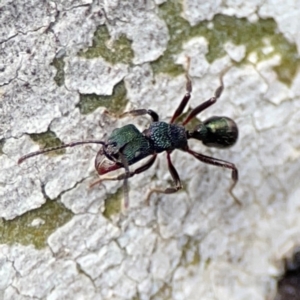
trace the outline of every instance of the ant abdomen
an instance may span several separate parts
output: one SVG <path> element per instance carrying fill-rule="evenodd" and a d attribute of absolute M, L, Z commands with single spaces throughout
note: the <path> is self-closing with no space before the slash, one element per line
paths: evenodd
<path fill-rule="evenodd" d="M 231 119 L 227 117 L 223 116 L 219 117 L 220 116 L 213 116 L 203 122 L 202 130 L 206 131 L 202 136 L 202 141 L 204 145 L 211 147 L 222 148 L 226 148 L 231 146 L 235 144 L 238 138 L 238 128 L 235 122 Z"/>

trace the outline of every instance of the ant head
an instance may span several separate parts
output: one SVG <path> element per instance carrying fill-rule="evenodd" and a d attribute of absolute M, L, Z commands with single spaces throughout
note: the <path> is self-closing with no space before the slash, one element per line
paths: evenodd
<path fill-rule="evenodd" d="M 225 117 L 214 116 L 206 120 L 195 127 L 193 131 L 188 131 L 187 134 L 188 139 L 193 138 L 202 141 L 204 145 L 210 147 L 223 148 L 227 148 L 235 144 L 237 140 L 238 136 L 238 128 L 236 124 L 232 119 Z"/>

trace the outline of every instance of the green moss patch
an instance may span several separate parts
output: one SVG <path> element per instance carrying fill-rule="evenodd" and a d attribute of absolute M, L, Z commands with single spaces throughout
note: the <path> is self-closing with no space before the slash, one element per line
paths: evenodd
<path fill-rule="evenodd" d="M 59 138 L 56 137 L 55 133 L 49 130 L 48 131 L 44 133 L 34 134 L 30 134 L 30 137 L 32 140 L 40 145 L 41 149 L 50 148 L 60 146 L 62 145 L 62 143 Z M 48 155 L 60 155 L 65 153 L 65 150 L 63 149 L 55 151 L 54 151 L 47 154 Z"/>
<path fill-rule="evenodd" d="M 227 42 L 231 42 L 236 45 L 244 45 L 246 48 L 246 59 L 240 63 L 247 63 L 247 56 L 253 52 L 257 55 L 258 61 L 262 61 L 277 54 L 281 55 L 282 61 L 280 66 L 273 68 L 277 73 L 280 80 L 286 84 L 290 84 L 299 66 L 300 61 L 297 52 L 296 45 L 288 42 L 284 36 L 278 31 L 276 22 L 272 18 L 260 19 L 254 23 L 249 22 L 246 18 L 239 18 L 217 14 L 211 22 L 205 21 L 201 22 L 195 26 L 191 26 L 187 21 L 180 16 L 182 12 L 182 4 L 178 1 L 167 1 L 160 6 L 159 11 L 160 17 L 165 20 L 169 30 L 170 38 L 167 49 L 159 59 L 151 64 L 155 73 L 168 73 L 174 76 L 183 73 L 182 66 L 175 65 L 173 60 L 174 56 L 182 51 L 182 45 L 192 38 L 202 36 L 206 38 L 209 44 L 209 50 L 206 57 L 210 63 L 219 58 L 225 55 L 224 44 Z M 270 51 L 263 51 L 268 46 L 274 48 Z"/>
<path fill-rule="evenodd" d="M 3 149 L 5 141 L 5 139 L 0 139 L 0 155 L 4 154 L 3 153 Z"/>
<path fill-rule="evenodd" d="M 54 80 L 59 87 L 63 85 L 65 80 L 65 76 L 64 69 L 65 64 L 63 58 L 63 57 L 59 58 L 55 58 L 52 63 L 51 65 L 53 65 L 57 70 L 57 72 L 54 78 Z"/>
<path fill-rule="evenodd" d="M 105 201 L 105 209 L 103 213 L 103 214 L 106 218 L 110 218 L 113 215 L 119 214 L 121 212 L 122 206 L 121 208 L 124 195 L 123 192 L 123 187 L 120 187 L 115 194 L 112 194 L 107 197 Z"/>
<path fill-rule="evenodd" d="M 60 203 L 55 200 L 47 200 L 46 203 L 39 208 L 28 212 L 12 220 L 7 221 L 0 219 L 0 244 L 10 244 L 19 243 L 23 245 L 28 245 L 33 244 L 36 248 L 40 249 L 46 246 L 47 238 L 58 228 L 65 224 L 72 218 L 73 214 Z M 38 218 L 41 219 L 41 224 L 37 226 L 32 226 L 32 222 Z"/>
<path fill-rule="evenodd" d="M 104 58 L 108 62 L 113 64 L 120 63 L 130 64 L 132 61 L 134 55 L 131 46 L 131 42 L 125 35 L 121 35 L 118 39 L 113 40 L 112 41 L 107 28 L 104 24 L 103 26 L 99 26 L 94 35 L 93 42 L 92 46 L 86 50 L 81 51 L 78 55 L 87 58 L 93 58 L 100 57 Z"/>
<path fill-rule="evenodd" d="M 127 91 L 123 80 L 121 82 L 115 85 L 113 90 L 113 94 L 110 96 L 104 96 L 93 94 L 80 94 L 80 100 L 77 106 L 82 114 L 86 114 L 91 113 L 99 107 L 103 107 L 107 108 L 110 112 L 114 113 L 119 114 L 123 112 L 126 106 L 128 101 L 126 97 Z"/>

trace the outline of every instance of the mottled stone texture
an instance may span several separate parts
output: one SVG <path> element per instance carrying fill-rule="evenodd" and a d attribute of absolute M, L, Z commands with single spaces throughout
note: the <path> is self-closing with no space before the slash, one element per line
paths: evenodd
<path fill-rule="evenodd" d="M 189 144 L 196 151 L 235 163 L 239 170 L 239 181 L 234 192 L 243 204 L 239 208 L 227 192 L 231 182 L 230 171 L 202 164 L 186 154 L 178 151 L 172 154 L 172 160 L 183 182 L 184 190 L 174 195 L 153 195 L 149 206 L 145 206 L 145 197 L 151 187 L 167 187 L 171 180 L 163 153 L 154 166 L 146 172 L 130 179 L 130 203 L 128 211 L 109 215 L 109 201 L 117 201 L 122 182 L 106 182 L 93 189 L 88 187 L 97 177 L 93 167 L 98 146 L 85 146 L 65 150 L 65 154 L 53 156 L 43 155 L 17 165 L 20 156 L 40 148 L 28 135 L 50 131 L 63 142 L 86 139 L 102 139 L 115 128 L 134 122 L 141 131 L 149 125 L 149 117 L 119 119 L 105 114 L 102 106 L 88 115 L 81 114 L 77 106 L 81 95 L 111 96 L 115 85 L 121 81 L 125 82 L 129 109 L 138 108 L 150 108 L 158 112 L 162 120 L 168 120 L 184 95 L 186 80 L 184 74 L 174 77 L 170 74 L 153 73 L 151 63 L 166 53 L 171 34 L 178 34 L 181 28 L 168 28 L 158 5 L 167 5 L 170 1 L 119 0 L 27 1 L 5 0 L 0 4 L 0 217 L 8 220 L 21 217 L 44 204 L 47 198 L 61 202 L 75 214 L 69 221 L 49 235 L 45 247 L 37 249 L 18 240 L 14 244 L 0 244 L 0 299 L 98 299 L 196 299 L 273 299 L 276 288 L 276 278 L 283 270 L 282 259 L 288 250 L 299 244 L 300 174 L 299 144 L 300 128 L 300 72 L 296 74 L 289 85 L 280 81 L 273 68 L 282 64 L 281 55 L 273 55 L 266 36 L 265 60 L 260 60 L 253 52 L 246 57 L 245 46 L 233 44 L 231 40 L 224 44 L 224 56 L 211 61 L 207 59 L 209 41 L 201 35 L 188 39 L 183 43 L 181 53 L 171 56 L 171 62 L 186 65 L 186 57 L 190 57 L 189 73 L 193 83 L 192 99 L 189 104 L 192 108 L 212 96 L 219 83 L 219 74 L 230 66 L 224 77 L 225 90 L 218 102 L 198 117 L 204 119 L 214 115 L 225 115 L 235 120 L 239 127 L 240 137 L 238 143 L 230 150 L 207 149 L 198 141 Z M 273 18 L 287 42 L 299 46 L 300 3 L 293 1 L 258 0 L 254 1 L 227 0 L 223 1 L 184 0 L 181 15 L 192 27 L 205 20 L 213 22 L 215 14 L 244 18 L 254 22 L 260 18 Z M 112 64 L 100 56 L 91 59 L 84 57 L 84 52 L 93 45 L 94 34 L 99 26 L 106 26 L 111 39 L 102 41 L 109 50 L 114 40 L 123 37 L 129 39 L 134 54 L 131 63 Z M 56 58 L 63 64 L 61 84 L 56 83 L 57 69 L 54 63 Z M 18 229 L 26 234 L 26 225 Z M 36 225 L 43 224 L 41 217 Z"/>

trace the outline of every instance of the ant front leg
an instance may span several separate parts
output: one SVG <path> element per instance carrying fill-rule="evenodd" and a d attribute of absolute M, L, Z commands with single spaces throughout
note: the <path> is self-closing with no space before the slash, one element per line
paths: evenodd
<path fill-rule="evenodd" d="M 186 93 L 179 105 L 175 112 L 174 113 L 172 118 L 170 122 L 171 124 L 174 123 L 177 118 L 181 115 L 189 100 L 191 96 L 192 88 L 192 83 L 188 75 L 186 74 L 187 83 L 186 84 Z"/>
<path fill-rule="evenodd" d="M 124 201 L 124 205 L 125 209 L 127 209 L 129 205 L 129 193 L 128 178 L 130 173 L 128 164 L 127 160 L 123 154 L 122 152 L 119 153 L 121 160 L 121 161 L 124 167 L 125 171 L 125 177 L 123 181 L 123 185 Z"/>
<path fill-rule="evenodd" d="M 125 112 L 119 115 L 117 115 L 113 113 L 106 110 L 105 109 L 105 113 L 115 118 L 123 118 L 129 116 L 134 116 L 132 117 L 140 116 L 148 114 L 152 119 L 153 122 L 155 122 L 159 121 L 159 117 L 157 113 L 155 111 L 148 109 L 136 109 L 138 110 L 133 110 Z"/>
<path fill-rule="evenodd" d="M 151 195 L 154 193 L 157 193 L 170 194 L 174 193 L 183 188 L 182 187 L 182 186 L 179 175 L 171 161 L 170 154 L 171 153 L 167 152 L 167 156 L 168 166 L 169 171 L 175 184 L 175 186 L 173 187 L 169 187 L 165 189 L 159 189 L 157 188 L 151 189 L 147 196 L 146 201 L 147 205 L 149 205 Z"/>
<path fill-rule="evenodd" d="M 183 122 L 182 125 L 184 126 L 190 122 L 193 118 L 207 108 L 214 104 L 220 97 L 222 93 L 224 88 L 223 77 L 226 72 L 227 72 L 228 68 L 221 73 L 220 78 L 220 85 L 215 91 L 214 96 L 202 103 L 193 109 L 186 118 Z"/>
<path fill-rule="evenodd" d="M 176 109 L 170 122 L 170 124 L 174 123 L 177 118 L 181 115 L 189 100 L 191 96 L 192 88 L 192 83 L 188 75 L 188 71 L 190 66 L 190 57 L 187 57 L 187 63 L 186 80 L 187 80 L 186 85 L 186 93 L 179 105 L 177 109 Z"/>
<path fill-rule="evenodd" d="M 232 172 L 231 176 L 233 181 L 229 189 L 229 192 L 232 197 L 234 200 L 238 205 L 242 205 L 241 203 L 233 193 L 232 191 L 236 184 L 238 180 L 238 170 L 234 164 L 229 162 L 211 157 L 195 152 L 190 149 L 188 149 L 187 152 L 191 154 L 196 158 L 201 161 L 205 163 L 217 166 L 226 168 L 231 170 Z"/>

